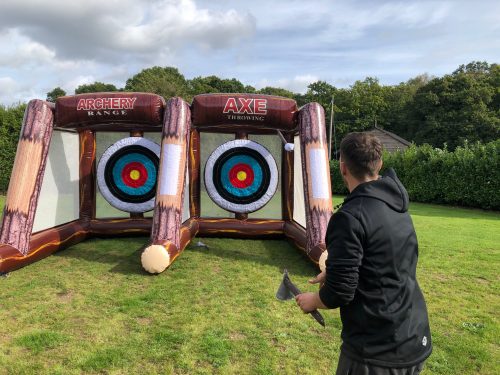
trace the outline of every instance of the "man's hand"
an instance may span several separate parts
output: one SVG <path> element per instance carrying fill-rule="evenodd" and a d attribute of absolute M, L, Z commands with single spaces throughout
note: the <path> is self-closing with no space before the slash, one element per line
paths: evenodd
<path fill-rule="evenodd" d="M 320 289 L 324 285 L 326 277 L 326 271 L 323 271 L 314 278 L 309 280 L 309 283 L 314 284 L 319 283 L 320 285 L 319 284 Z"/>
<path fill-rule="evenodd" d="M 296 296 L 295 299 L 297 303 L 297 305 L 301 308 L 304 313 L 308 313 L 316 309 L 321 308 L 326 308 L 326 307 L 322 302 L 319 297 L 319 293 L 313 293 L 309 292 L 307 293 L 303 293 Z"/>

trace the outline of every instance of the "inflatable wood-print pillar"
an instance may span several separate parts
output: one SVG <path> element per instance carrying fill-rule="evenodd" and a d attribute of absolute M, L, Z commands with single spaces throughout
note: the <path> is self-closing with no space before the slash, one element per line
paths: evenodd
<path fill-rule="evenodd" d="M 330 173 L 329 169 L 326 133 L 323 108 L 318 103 L 311 103 L 304 106 L 299 113 L 299 131 L 300 135 L 303 178 L 306 210 L 306 222 L 307 226 L 306 235 L 306 252 L 311 259 L 318 261 L 325 248 L 324 240 L 329 219 L 332 214 L 332 203 Z"/>
<path fill-rule="evenodd" d="M 151 245 L 146 248 L 141 257 L 142 264 L 146 271 L 153 273 L 160 273 L 168 267 L 182 250 L 180 241 L 181 231 L 182 209 L 189 139 L 191 115 L 189 105 L 180 98 L 173 98 L 167 102 L 163 127 L 161 151 L 156 198 L 151 236 Z"/>
<path fill-rule="evenodd" d="M 29 251 L 30 239 L 39 195 L 42 183 L 53 127 L 54 114 L 52 105 L 42 100 L 31 100 L 28 105 L 25 114 L 7 195 L 4 210 L 3 223 L 0 235 L 0 243 L 10 245 L 26 256 Z"/>
<path fill-rule="evenodd" d="M 190 211 L 190 217 L 198 219 L 200 216 L 201 209 L 200 196 L 200 136 L 199 130 L 193 129 L 191 131 L 191 136 L 189 146 L 189 172 L 190 180 L 189 184 L 190 192 L 190 199 L 189 203 Z"/>
<path fill-rule="evenodd" d="M 95 173 L 96 151 L 96 143 L 95 132 L 90 130 L 86 130 L 79 132 L 80 144 L 80 214 L 80 218 L 86 226 L 90 225 L 90 221 L 95 218 Z"/>

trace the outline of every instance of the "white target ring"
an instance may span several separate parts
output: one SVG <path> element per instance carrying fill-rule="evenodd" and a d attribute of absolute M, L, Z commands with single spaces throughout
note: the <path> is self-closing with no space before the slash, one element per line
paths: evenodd
<path fill-rule="evenodd" d="M 141 137 L 130 137 L 122 139 L 115 143 L 106 150 L 99 161 L 97 171 L 97 181 L 99 189 L 104 198 L 114 207 L 123 211 L 137 213 L 142 213 L 154 209 L 160 151 L 160 145 Z"/>
<path fill-rule="evenodd" d="M 207 191 L 210 197 L 218 206 L 231 212 L 240 213 L 248 213 L 256 211 L 269 202 L 276 192 L 278 184 L 278 169 L 274 158 L 266 148 L 254 141 L 239 139 L 224 143 L 215 149 L 209 157 L 205 166 L 204 178 Z"/>

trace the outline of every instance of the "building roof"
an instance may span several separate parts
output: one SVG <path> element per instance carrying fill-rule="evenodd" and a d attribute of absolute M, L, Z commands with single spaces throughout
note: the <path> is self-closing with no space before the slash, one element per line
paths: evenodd
<path fill-rule="evenodd" d="M 375 126 L 375 128 L 366 132 L 377 136 L 383 145 L 385 150 L 389 152 L 400 151 L 404 150 L 409 147 L 411 143 L 404 139 L 391 132 L 387 131 Z"/>

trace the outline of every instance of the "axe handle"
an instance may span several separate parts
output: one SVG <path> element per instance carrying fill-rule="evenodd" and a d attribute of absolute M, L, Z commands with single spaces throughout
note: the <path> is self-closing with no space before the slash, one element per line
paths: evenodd
<path fill-rule="evenodd" d="M 284 278 L 284 281 L 287 287 L 292 293 L 295 296 L 299 294 L 301 294 L 301 292 L 296 285 L 292 283 L 288 276 Z"/>
<path fill-rule="evenodd" d="M 323 316 L 320 314 L 318 310 L 314 310 L 311 312 L 310 313 L 315 320 L 321 325 L 324 327 L 325 327 L 325 324 Z"/>
<path fill-rule="evenodd" d="M 292 293 L 295 296 L 302 293 L 301 292 L 296 285 L 294 285 L 289 278 L 287 274 L 284 279 L 284 281 L 286 285 Z M 315 320 L 324 327 L 325 325 L 324 319 L 322 315 L 320 314 L 318 310 L 314 309 L 316 310 L 311 311 L 310 313 Z"/>

